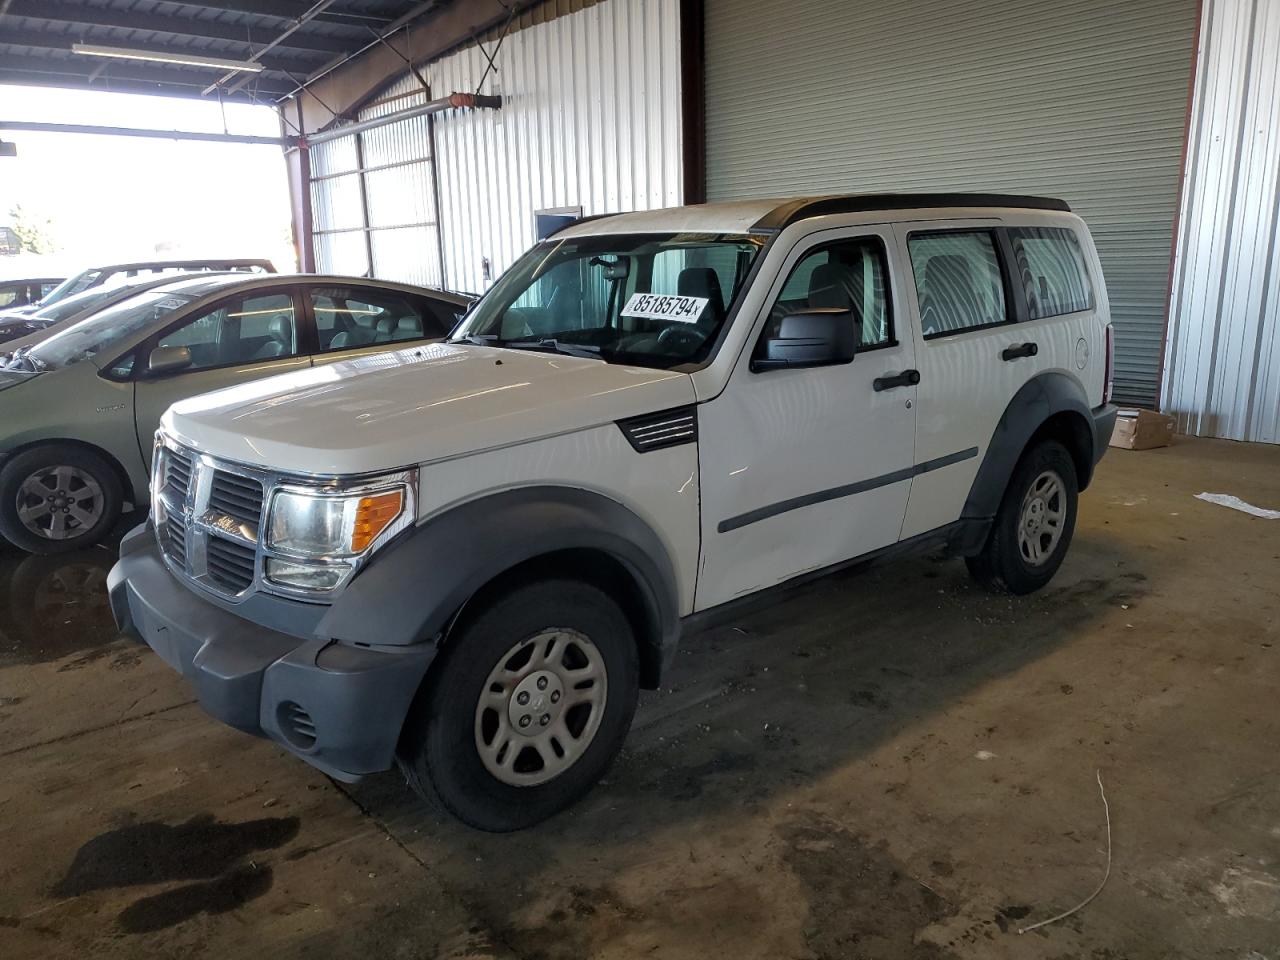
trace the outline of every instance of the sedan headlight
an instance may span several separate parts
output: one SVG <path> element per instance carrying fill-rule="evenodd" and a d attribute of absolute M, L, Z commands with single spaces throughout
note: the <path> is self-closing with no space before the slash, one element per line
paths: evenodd
<path fill-rule="evenodd" d="M 370 483 L 348 491 L 285 486 L 275 492 L 271 501 L 265 545 L 269 554 L 264 567 L 267 580 L 276 585 L 304 592 L 327 592 L 338 588 L 367 555 L 413 521 L 412 485 L 402 480 L 392 483 Z"/>

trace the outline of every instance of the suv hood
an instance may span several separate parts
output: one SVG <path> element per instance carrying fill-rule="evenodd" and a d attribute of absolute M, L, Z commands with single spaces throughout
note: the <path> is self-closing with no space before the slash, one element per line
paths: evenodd
<path fill-rule="evenodd" d="M 280 471 L 327 475 L 385 471 L 575 431 L 696 401 L 691 378 L 684 373 L 609 364 L 599 360 L 540 352 L 441 343 L 316 367 L 206 394 L 173 404 L 161 422 L 166 432 L 208 454 Z"/>

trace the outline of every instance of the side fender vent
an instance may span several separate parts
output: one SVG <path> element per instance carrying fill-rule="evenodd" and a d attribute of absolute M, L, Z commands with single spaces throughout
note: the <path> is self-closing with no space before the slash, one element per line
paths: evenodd
<path fill-rule="evenodd" d="M 618 425 L 633 448 L 640 453 L 698 441 L 696 406 L 691 405 L 618 421 Z"/>

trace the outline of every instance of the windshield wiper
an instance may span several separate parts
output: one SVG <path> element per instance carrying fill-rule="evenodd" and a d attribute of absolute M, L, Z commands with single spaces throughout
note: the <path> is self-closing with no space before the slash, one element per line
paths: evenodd
<path fill-rule="evenodd" d="M 500 346 L 511 349 L 537 350 L 565 355 L 597 359 L 601 357 L 602 349 L 598 347 L 583 345 L 562 343 L 554 338 L 545 338 L 537 340 L 522 340 L 501 342 Z"/>
<path fill-rule="evenodd" d="M 475 345 L 490 346 L 506 346 L 497 334 L 466 334 L 449 339 L 447 342 L 451 344 L 464 343 L 470 343 Z"/>

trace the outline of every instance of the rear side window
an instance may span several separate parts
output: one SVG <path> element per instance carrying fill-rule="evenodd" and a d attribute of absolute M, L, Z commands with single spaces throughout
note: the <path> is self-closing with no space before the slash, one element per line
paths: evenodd
<path fill-rule="evenodd" d="M 310 294 L 321 352 L 444 337 L 456 322 L 452 316 L 439 316 L 435 305 L 410 294 L 363 287 L 319 287 L 311 289 Z"/>
<path fill-rule="evenodd" d="M 1065 228 L 1021 227 L 1008 230 L 1027 303 L 1029 319 L 1033 320 L 1092 309 L 1094 301 L 1090 280 L 1078 239 L 1074 231 Z"/>
<path fill-rule="evenodd" d="M 942 233 L 916 234 L 909 237 L 908 244 L 919 301 L 922 331 L 925 338 L 945 336 L 1002 323 L 1008 321 L 1008 310 L 995 235 L 990 231 L 955 231 Z"/>

